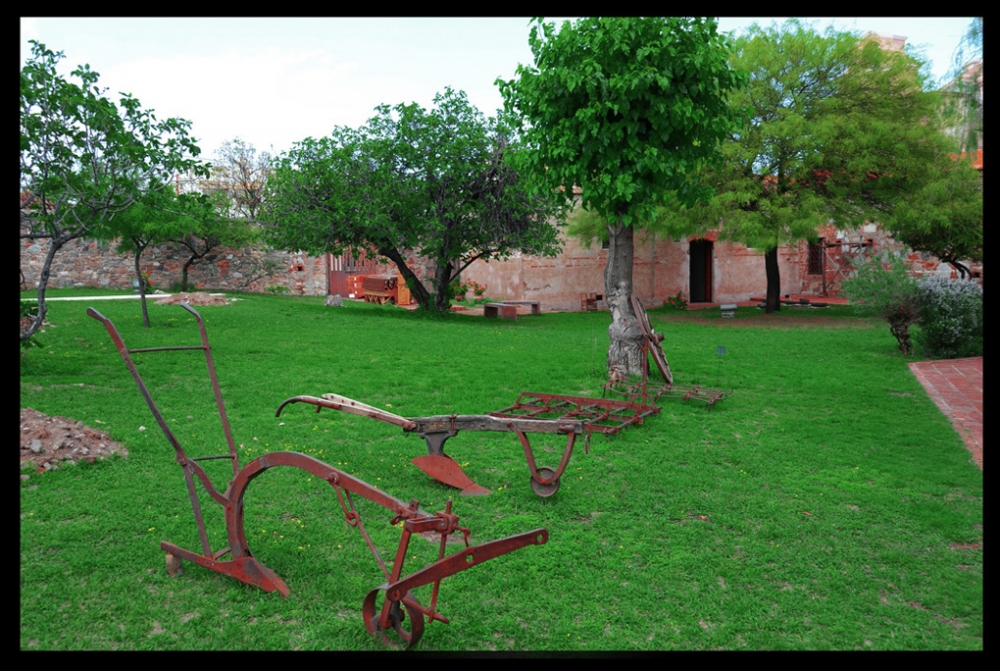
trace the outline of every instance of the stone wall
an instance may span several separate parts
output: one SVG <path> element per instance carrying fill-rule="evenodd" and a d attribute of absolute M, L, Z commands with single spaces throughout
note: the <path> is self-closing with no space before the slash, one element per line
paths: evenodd
<path fill-rule="evenodd" d="M 189 286 L 207 290 L 263 292 L 271 285 L 285 286 L 294 295 L 325 295 L 327 291 L 326 257 L 310 257 L 304 254 L 244 248 L 221 248 L 192 266 L 189 271 Z M 133 255 L 116 253 L 114 244 L 81 239 L 66 243 L 55 255 L 51 268 L 49 287 L 87 286 L 132 289 L 135 278 Z M 181 270 L 189 255 L 187 248 L 169 243 L 148 248 L 142 255 L 141 268 L 149 274 L 155 289 L 170 291 L 181 279 Z M 48 245 L 48 241 L 21 240 L 20 267 L 27 288 L 36 288 Z M 261 263 L 265 258 L 278 263 L 278 271 L 270 277 L 261 277 Z"/>

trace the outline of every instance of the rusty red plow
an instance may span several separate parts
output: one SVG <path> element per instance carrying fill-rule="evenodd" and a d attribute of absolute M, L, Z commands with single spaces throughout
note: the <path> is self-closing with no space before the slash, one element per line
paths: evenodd
<path fill-rule="evenodd" d="M 362 603 L 362 614 L 366 630 L 385 644 L 394 645 L 388 634 L 392 630 L 406 647 L 415 645 L 423 633 L 425 618 L 449 623 L 437 610 L 437 597 L 442 579 L 529 545 L 544 545 L 549 533 L 543 528 L 476 545 L 469 545 L 470 529 L 458 525 L 459 517 L 451 512 L 450 499 L 445 510 L 431 514 L 420 509 L 416 500 L 405 503 L 355 477 L 308 455 L 287 451 L 268 453 L 241 467 L 221 395 L 203 320 L 187 303 L 180 304 L 196 318 L 201 336 L 201 345 L 127 349 L 112 322 L 91 307 L 86 313 L 101 322 L 106 328 L 160 428 L 176 452 L 176 459 L 183 472 L 201 542 L 200 554 L 165 541 L 160 545 L 170 558 L 182 559 L 286 597 L 291 591 L 282 579 L 256 559 L 249 548 L 244 527 L 244 495 L 250 483 L 271 467 L 286 466 L 303 470 L 327 482 L 334 489 L 347 525 L 359 530 L 384 575 L 385 582 L 370 591 Z M 132 354 L 168 350 L 203 350 L 229 454 L 189 458 L 164 419 L 132 361 Z M 391 565 L 386 565 L 370 537 L 352 499 L 355 494 L 392 512 L 391 525 L 402 524 L 402 532 Z M 223 508 L 228 545 L 217 550 L 211 548 L 194 482 L 199 481 L 209 496 Z M 412 534 L 436 533 L 441 538 L 436 562 L 406 575 L 404 565 Z M 198 461 L 230 459 L 233 477 L 220 493 Z M 444 553 L 450 534 L 462 532 L 465 548 L 446 557 Z M 448 430 L 432 421 L 421 425 L 424 435 L 454 435 L 455 423 Z M 431 585 L 430 605 L 423 606 L 413 593 L 416 588 Z M 571 442 L 577 428 L 567 426 Z M 466 426 L 460 419 L 457 426 Z"/>

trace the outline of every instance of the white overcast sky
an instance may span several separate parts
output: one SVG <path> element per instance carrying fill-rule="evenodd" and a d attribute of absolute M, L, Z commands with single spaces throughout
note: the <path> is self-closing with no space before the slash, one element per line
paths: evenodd
<path fill-rule="evenodd" d="M 375 105 L 417 102 L 431 108 L 433 96 L 448 86 L 466 91 L 471 102 L 488 116 L 503 106 L 495 79 L 513 79 L 517 65 L 533 63 L 528 41 L 529 19 L 520 18 L 21 18 L 21 64 L 30 54 L 29 40 L 37 40 L 53 51 L 66 53 L 60 71 L 66 75 L 79 64 L 89 64 L 114 100 L 116 92 L 129 92 L 160 118 L 181 117 L 190 120 L 204 159 L 211 159 L 222 142 L 238 136 L 261 150 L 286 151 L 298 140 L 327 135 L 334 126 L 359 126 L 372 116 Z M 907 43 L 923 48 L 937 80 L 951 69 L 954 53 L 972 18 L 804 18 L 821 32 L 828 26 L 863 33 L 871 31 L 906 36 Z M 768 25 L 785 19 L 766 18 L 720 18 L 719 31 L 739 34 L 752 23 Z"/>

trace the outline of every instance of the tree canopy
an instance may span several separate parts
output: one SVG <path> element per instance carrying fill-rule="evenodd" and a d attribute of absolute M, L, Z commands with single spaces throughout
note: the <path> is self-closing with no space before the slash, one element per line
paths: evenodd
<path fill-rule="evenodd" d="M 898 205 L 886 225 L 896 239 L 914 250 L 931 254 L 940 260 L 955 267 L 963 279 L 971 272 L 966 262 L 981 263 L 983 259 L 983 227 L 984 218 L 982 177 L 967 158 L 941 161 L 933 177 L 924 188 Z"/>
<path fill-rule="evenodd" d="M 38 284 L 39 309 L 31 328 L 21 333 L 21 340 L 32 337 L 44 319 L 47 309 L 44 299 L 53 256 L 68 242 L 79 237 L 95 235 L 115 216 L 124 212 L 145 194 L 164 187 L 175 171 L 204 171 L 204 166 L 194 158 L 201 152 L 189 134 L 191 122 L 177 118 L 160 120 L 130 95 L 123 93 L 117 105 L 104 96 L 106 90 L 98 86 L 99 75 L 84 64 L 71 72 L 72 81 L 56 73 L 56 65 L 65 57 L 32 40 L 32 54 L 20 72 L 20 186 L 22 194 L 22 238 L 50 241 Z"/>
<path fill-rule="evenodd" d="M 629 299 L 632 287 L 632 225 L 656 218 L 655 206 L 675 200 L 691 203 L 712 193 L 687 176 L 704 161 L 716 158 L 719 144 L 731 129 L 733 113 L 727 105 L 728 92 L 742 80 L 728 65 L 728 40 L 717 32 L 717 21 L 708 18 L 604 17 L 565 22 L 560 29 L 540 19 L 534 19 L 529 38 L 534 65 L 519 65 L 514 81 L 497 80 L 509 112 L 519 114 L 525 124 L 521 135 L 532 150 L 522 155 L 521 169 L 539 176 L 546 189 L 564 188 L 568 197 L 574 184 L 582 189 L 582 206 L 601 215 L 609 224 L 610 252 L 605 274 L 606 296 L 612 312 L 608 366 L 612 380 L 641 372 L 640 333 Z"/>
<path fill-rule="evenodd" d="M 924 90 L 919 79 L 919 63 L 903 52 L 881 48 L 877 40 L 831 30 L 822 35 L 794 20 L 779 27 L 753 27 L 736 40 L 731 66 L 749 72 L 749 86 L 731 96 L 733 109 L 750 110 L 746 124 L 732 132 L 722 148 L 724 161 L 718 168 L 706 169 L 700 178 L 715 188 L 715 197 L 703 205 L 677 208 L 677 216 L 713 229 L 721 223 L 724 236 L 765 251 L 768 312 L 779 309 L 780 283 L 776 247 L 816 237 L 818 227 L 833 222 L 855 227 L 866 221 L 887 221 L 895 206 L 927 183 L 935 167 L 948 158 L 940 127 L 935 126 L 937 95 Z"/>
<path fill-rule="evenodd" d="M 357 129 L 339 127 L 327 138 L 303 140 L 277 159 L 267 190 L 269 234 L 274 245 L 317 253 L 370 248 L 396 264 L 419 303 L 426 309 L 448 310 L 448 286 L 472 261 L 507 257 L 516 251 L 549 256 L 558 250 L 556 222 L 561 218 L 561 201 L 557 194 L 528 189 L 527 182 L 512 165 L 511 157 L 519 151 L 518 139 L 500 118 L 487 118 L 469 103 L 464 92 L 448 89 L 434 97 L 435 108 L 429 111 L 416 104 L 382 105 L 367 124 Z M 434 271 L 431 277 L 420 277 L 416 268 L 411 267 L 410 252 L 428 259 Z M 431 282 L 432 291 L 423 282 Z"/>

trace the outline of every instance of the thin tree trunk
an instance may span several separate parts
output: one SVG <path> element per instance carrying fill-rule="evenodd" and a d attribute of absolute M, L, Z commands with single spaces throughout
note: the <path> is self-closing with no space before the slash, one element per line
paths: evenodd
<path fill-rule="evenodd" d="M 765 253 L 765 262 L 767 286 L 765 314 L 780 311 L 780 276 L 778 262 L 778 249 L 776 247 Z"/>
<path fill-rule="evenodd" d="M 141 307 L 143 318 L 144 327 L 149 329 L 150 325 L 146 301 L 145 282 L 140 270 L 140 260 L 143 248 L 139 247 L 134 255 L 134 261 L 136 276 L 138 279 L 140 295 Z"/>
<path fill-rule="evenodd" d="M 188 291 L 188 282 L 189 268 L 199 257 L 192 254 L 182 267 L 181 289 L 182 293 Z"/>
<path fill-rule="evenodd" d="M 47 313 L 47 304 L 45 300 L 45 294 L 51 271 L 51 266 L 55 253 L 71 240 L 79 236 L 74 234 L 67 237 L 59 237 L 53 236 L 50 240 L 50 245 L 43 264 L 39 277 L 37 293 L 38 311 L 32 323 L 28 329 L 20 333 L 20 341 L 30 339 L 41 326 Z"/>
<path fill-rule="evenodd" d="M 609 330 L 610 343 L 607 360 L 608 377 L 612 381 L 622 381 L 631 375 L 641 375 L 643 360 L 641 348 L 642 333 L 630 304 L 630 296 L 632 292 L 632 276 L 634 249 L 632 226 L 623 226 L 620 214 L 618 222 L 608 226 L 610 245 L 605 273 L 605 295 L 613 318 Z"/>

